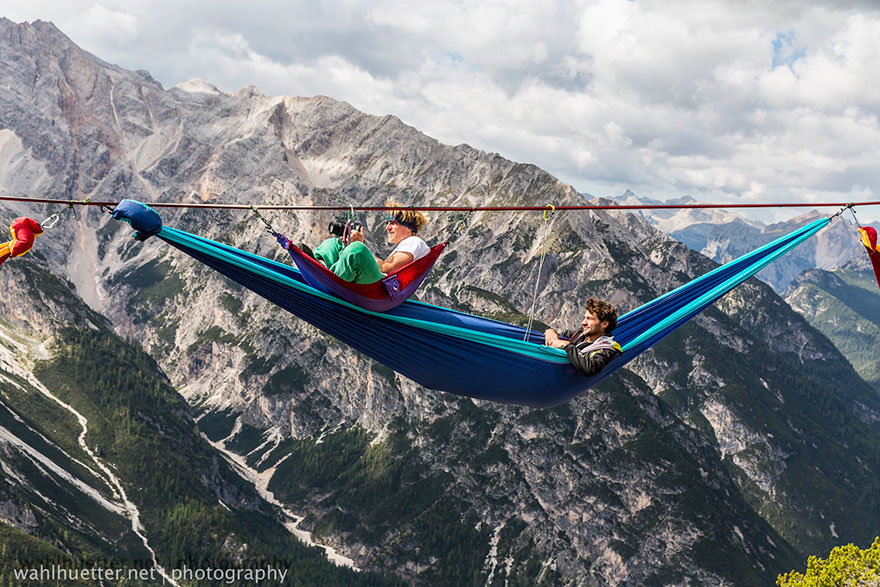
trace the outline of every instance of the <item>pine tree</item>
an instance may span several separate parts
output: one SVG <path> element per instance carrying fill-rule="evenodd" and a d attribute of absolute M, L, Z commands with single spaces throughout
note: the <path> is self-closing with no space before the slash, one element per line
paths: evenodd
<path fill-rule="evenodd" d="M 878 537 L 868 549 L 862 550 L 852 544 L 837 547 L 832 550 L 827 560 L 812 556 L 808 559 L 807 568 L 804 574 L 794 571 L 779 576 L 776 583 L 780 587 L 880 587 L 880 537 Z"/>

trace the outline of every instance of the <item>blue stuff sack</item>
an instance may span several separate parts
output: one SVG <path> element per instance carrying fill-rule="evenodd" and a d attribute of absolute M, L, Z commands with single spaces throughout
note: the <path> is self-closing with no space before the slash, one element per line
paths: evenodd
<path fill-rule="evenodd" d="M 132 235 L 139 241 L 143 241 L 150 237 L 159 233 L 162 228 L 162 222 L 158 213 L 148 206 L 140 202 L 128 199 L 123 199 L 115 208 L 112 212 L 113 219 L 127 221 L 136 232 Z"/>

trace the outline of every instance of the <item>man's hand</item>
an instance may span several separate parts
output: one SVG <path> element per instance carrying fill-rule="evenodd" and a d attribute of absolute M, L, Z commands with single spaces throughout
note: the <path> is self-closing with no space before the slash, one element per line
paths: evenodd
<path fill-rule="evenodd" d="M 545 345 L 550 346 L 556 348 L 563 348 L 570 344 L 569 341 L 564 340 L 560 339 L 556 331 L 552 329 L 547 329 L 544 334 L 545 334 Z"/>
<path fill-rule="evenodd" d="M 349 242 L 356 242 L 354 241 L 364 242 L 364 238 L 365 238 L 364 234 L 363 230 L 351 230 L 349 237 Z"/>

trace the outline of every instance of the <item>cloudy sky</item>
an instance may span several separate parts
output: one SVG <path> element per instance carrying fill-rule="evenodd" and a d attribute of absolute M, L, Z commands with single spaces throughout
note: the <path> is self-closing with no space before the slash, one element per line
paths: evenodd
<path fill-rule="evenodd" d="M 392 114 L 443 143 L 470 145 L 521 162 L 535 163 L 585 193 L 615 197 L 629 188 L 639 195 L 664 199 L 688 195 L 710 202 L 880 201 L 880 128 L 877 117 L 880 101 L 880 11 L 867 2 L 839 1 L 811 8 L 808 2 L 563 0 L 327 0 L 210 0 L 0 0 L 0 15 L 15 21 L 50 20 L 84 49 L 127 69 L 146 69 L 167 88 L 195 76 L 231 92 L 251 83 L 268 95 L 330 96 L 371 114 Z M 880 211 L 864 208 L 860 216 L 877 221 Z"/>

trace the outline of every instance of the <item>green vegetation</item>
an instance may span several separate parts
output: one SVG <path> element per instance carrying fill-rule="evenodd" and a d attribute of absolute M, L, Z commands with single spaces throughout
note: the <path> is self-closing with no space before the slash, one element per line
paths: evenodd
<path fill-rule="evenodd" d="M 57 579 L 53 580 L 48 574 L 44 579 L 29 580 L 16 573 L 33 569 L 38 572 L 41 564 L 49 572 L 49 565 L 65 569 L 87 569 L 92 566 L 89 560 L 71 556 L 48 543 L 33 537 L 5 523 L 0 520 L 0 585 L 37 586 L 99 585 L 99 581 L 74 581 Z"/>
<path fill-rule="evenodd" d="M 71 283 L 56 276 L 47 271 L 41 269 L 35 263 L 26 261 L 18 264 L 17 269 L 23 274 L 27 287 L 23 287 L 22 290 L 28 292 L 33 296 L 45 296 L 50 299 L 62 304 L 69 300 L 78 300 L 74 294 L 75 288 Z"/>
<path fill-rule="evenodd" d="M 780 587 L 865 587 L 880 584 L 880 538 L 876 538 L 868 549 L 863 550 L 852 544 L 834 548 L 827 559 L 821 559 L 815 556 L 809 557 L 805 574 L 793 571 L 780 575 L 775 583 Z"/>
<path fill-rule="evenodd" d="M 83 316 L 93 325 L 100 328 L 108 325 L 107 319 L 91 309 L 74 293 L 76 290 L 73 284 L 43 269 L 35 261 L 22 258 L 15 265 L 15 270 L 19 272 L 24 282 L 19 289 L 29 295 L 38 307 L 45 307 L 44 299 L 48 300 L 51 305 L 76 311 L 78 315 Z M 33 256 L 43 258 L 35 250 Z"/>
<path fill-rule="evenodd" d="M 15 429 L 27 425 L 33 430 L 40 430 L 65 450 L 70 456 L 87 463 L 90 457 L 79 447 L 78 438 L 81 432 L 81 427 L 73 414 L 54 401 L 44 395 L 25 380 L 0 368 L 0 395 L 3 399 L 0 404 L 5 404 L 6 413 L 0 408 L 0 422 Z M 42 439 L 33 435 L 37 446 L 44 445 Z M 23 430 L 20 434 L 29 434 Z M 70 459 L 63 458 L 64 463 Z"/>
<path fill-rule="evenodd" d="M 839 540 L 859 542 L 872 538 L 880 524 L 880 482 L 872 472 L 880 469 L 880 429 L 859 419 L 853 409 L 880 410 L 876 393 L 841 360 L 803 361 L 797 354 L 776 352 L 757 341 L 733 353 L 706 330 L 689 323 L 652 349 L 656 362 L 672 366 L 665 375 L 662 397 L 679 417 L 696 425 L 712 443 L 718 441 L 701 411 L 708 400 L 722 404 L 726 413 L 766 441 L 742 439 L 747 443 L 737 457 L 748 459 L 749 476 L 729 456 L 723 461 L 749 504 L 803 556 L 829 547 Z M 688 378 L 698 362 L 712 365 L 712 371 L 724 384 L 693 385 Z M 774 485 L 772 496 L 753 479 L 757 472 Z M 710 308 L 703 316 L 722 323 L 728 320 L 721 312 Z M 760 380 L 755 376 L 753 365 L 766 365 L 770 356 L 773 364 L 761 371 Z"/>
<path fill-rule="evenodd" d="M 265 357 L 254 354 L 249 354 L 247 358 L 248 364 L 238 375 L 239 381 L 246 381 L 255 375 L 264 375 L 270 372 L 280 358 L 276 356 Z"/>
<path fill-rule="evenodd" d="M 227 448 L 238 454 L 242 454 L 246 455 L 261 445 L 265 440 L 265 431 L 259 429 L 253 426 L 246 424 L 242 424 L 236 434 L 226 444 Z"/>
<path fill-rule="evenodd" d="M 464 513 L 462 503 L 450 496 L 445 496 L 414 519 L 413 532 L 420 545 L 416 554 L 421 560 L 434 561 L 419 576 L 427 585 L 482 585 L 486 578 L 482 574 L 482 566 L 488 552 L 489 533 L 486 529 L 476 530 L 477 521 L 475 517 Z"/>
<path fill-rule="evenodd" d="M 246 310 L 238 315 L 236 318 L 235 323 L 239 328 L 244 328 L 250 325 L 251 317 L 252 313 L 250 310 Z"/>
<path fill-rule="evenodd" d="M 263 394 L 268 396 L 279 395 L 287 395 L 292 393 L 301 391 L 307 387 L 311 381 L 311 377 L 301 366 L 296 363 L 292 363 L 271 376 L 263 388 Z"/>
<path fill-rule="evenodd" d="M 187 349 L 187 354 L 191 355 L 203 346 L 209 343 L 228 344 L 232 344 L 236 342 L 236 337 L 233 335 L 224 331 L 221 327 L 214 325 L 199 334 L 195 342 L 189 345 Z"/>
<path fill-rule="evenodd" d="M 624 544 L 614 546 L 622 556 L 627 548 L 638 548 L 644 537 L 667 531 L 675 532 L 680 520 L 686 520 L 700 536 L 690 547 L 688 556 L 703 568 L 710 569 L 735 585 L 763 584 L 774 571 L 768 567 L 797 560 L 795 552 L 744 502 L 730 498 L 733 485 L 724 481 L 718 486 L 705 484 L 701 480 L 707 473 L 720 480 L 726 479 L 717 469 L 715 452 L 687 428 L 668 428 L 663 423 L 673 416 L 669 405 L 654 398 L 651 390 L 638 391 L 644 384 L 625 370 L 597 386 L 605 400 L 594 409 L 593 422 L 583 428 L 600 430 L 603 422 L 613 422 L 619 429 L 637 432 L 618 446 L 609 446 L 600 431 L 593 437 L 575 439 L 569 449 L 589 460 L 597 470 L 624 471 L 643 471 L 650 477 L 644 481 L 654 488 L 650 504 L 635 512 L 615 528 L 616 534 Z M 771 536 L 776 549 L 760 561 L 767 569 L 763 571 L 756 565 L 755 553 L 745 552 L 736 536 L 736 528 L 746 529 L 749 534 Z M 675 559 L 670 559 L 642 583 L 659 585 L 682 582 L 681 568 Z M 589 482 L 575 491 L 587 495 L 595 495 L 610 507 L 625 507 L 619 495 L 611 492 L 605 483 Z"/>
<path fill-rule="evenodd" d="M 880 482 L 874 473 L 880 465 L 880 431 L 874 426 L 859 420 L 851 411 L 854 401 L 867 402 L 875 398 L 865 384 L 843 365 L 835 367 L 808 362 L 804 364 L 792 357 L 779 362 L 779 371 L 786 374 L 778 388 L 785 390 L 785 419 L 779 420 L 771 406 L 778 403 L 757 392 L 740 398 L 736 411 L 748 414 L 750 419 L 763 418 L 762 428 L 773 434 L 774 441 L 797 447 L 797 454 L 786 460 L 787 468 L 780 478 L 775 489 L 794 503 L 785 504 L 801 511 L 801 515 L 786 515 L 781 518 L 767 517 L 777 529 L 804 552 L 815 552 L 834 539 L 828 525 L 834 523 L 843 540 L 859 542 L 871 539 L 880 525 Z M 798 421 L 809 430 L 809 442 L 805 443 L 787 422 L 795 413 Z M 809 503 L 811 513 L 804 516 Z"/>
<path fill-rule="evenodd" d="M 175 346 L 176 340 L 176 334 L 180 324 L 174 321 L 166 325 L 157 325 L 154 331 L 158 338 L 162 347 L 162 350 L 166 352 L 170 350 Z"/>
<path fill-rule="evenodd" d="M 302 502 L 312 488 L 325 489 L 330 484 L 344 475 L 363 455 L 373 435 L 360 428 L 356 427 L 348 430 L 326 434 L 318 441 L 307 439 L 299 441 L 291 441 L 293 445 L 289 452 L 290 456 L 280 465 L 269 485 L 269 489 L 283 500 L 290 502 Z"/>
<path fill-rule="evenodd" d="M 375 361 L 370 361 L 370 369 L 374 376 L 384 378 L 392 387 L 397 388 L 398 386 L 396 378 L 396 373 L 390 368 Z"/>
<path fill-rule="evenodd" d="M 97 557 L 106 548 L 105 537 L 113 537 L 118 552 L 141 557 L 144 553 L 139 540 L 131 533 L 129 521 L 85 498 L 81 490 L 70 483 L 65 482 L 19 450 L 11 448 L 3 453 L 4 467 L 9 468 L 28 480 L 30 484 L 0 482 L 0 503 L 8 502 L 35 505 L 30 509 L 35 519 L 36 535 L 45 539 L 64 537 L 64 543 L 82 555 Z M 79 445 L 77 439 L 82 428 L 72 414 L 33 388 L 10 384 L 8 380 L 0 380 L 0 389 L 4 398 L 0 401 L 0 426 L 59 467 L 110 499 L 114 497 L 109 485 L 84 464 L 92 460 Z M 70 516 L 78 518 L 83 524 L 69 526 Z M 40 491 L 32 491 L 31 487 L 38 487 Z"/>
<path fill-rule="evenodd" d="M 876 350 L 880 340 L 880 293 L 877 289 L 877 283 L 871 271 L 861 272 L 842 270 L 831 272 L 816 270 L 808 273 L 799 288 L 788 297 L 788 302 L 802 311 L 810 324 L 829 338 L 864 379 L 880 391 L 880 357 Z"/>
<path fill-rule="evenodd" d="M 385 543 L 387 549 L 426 567 L 419 578 L 432 585 L 462 585 L 479 584 L 482 565 L 488 551 L 488 531 L 475 529 L 477 520 L 463 509 L 463 504 L 448 493 L 453 480 L 448 473 L 429 470 L 418 458 L 416 449 L 410 445 L 404 422 L 396 421 L 389 436 L 381 442 L 376 442 L 374 435 L 358 427 L 327 433 L 320 438 L 291 441 L 285 445 L 283 453 L 289 455 L 278 467 L 268 488 L 286 502 L 317 501 L 317 507 L 311 516 L 316 536 L 332 533 L 347 534 L 368 544 Z M 268 461 L 275 461 L 284 455 L 276 449 Z"/>
<path fill-rule="evenodd" d="M 211 440 L 215 442 L 225 439 L 231 434 L 238 416 L 237 412 L 231 408 L 227 408 L 223 410 L 213 410 L 209 411 L 200 418 L 198 424 L 199 430 L 207 436 Z"/>
<path fill-rule="evenodd" d="M 177 274 L 171 271 L 171 261 L 161 261 L 154 259 L 141 266 L 121 272 L 108 280 L 108 285 L 127 284 L 136 290 L 126 305 L 126 309 L 138 322 L 146 322 L 156 315 L 156 310 L 162 306 L 165 302 L 183 292 L 185 283 Z"/>
<path fill-rule="evenodd" d="M 241 301 L 225 291 L 219 296 L 218 300 L 221 306 L 232 315 L 238 315 L 243 305 Z"/>
<path fill-rule="evenodd" d="M 544 565 L 537 556 L 534 542 L 528 534 L 526 524 L 518 518 L 512 518 L 507 521 L 500 530 L 496 558 L 497 563 L 492 582 L 486 584 L 495 587 L 509 586 L 525 587 L 547 587 L 564 584 L 560 573 Z M 511 574 L 507 574 L 503 566 L 508 558 L 512 559 Z"/>
<path fill-rule="evenodd" d="M 275 567 L 289 569 L 289 582 L 304 585 L 396 583 L 375 574 L 354 572 L 328 563 L 318 549 L 303 546 L 275 519 L 274 512 L 260 502 L 252 487 L 240 479 L 199 435 L 186 405 L 159 372 L 151 358 L 133 344 L 127 343 L 104 331 L 65 329 L 58 333 L 52 359 L 39 362 L 34 371 L 43 383 L 89 419 L 88 441 L 99 455 L 114 464 L 130 498 L 138 505 L 145 528 L 163 566 L 170 568 L 244 564 L 240 553 L 247 552 L 247 561 L 272 561 Z M 119 559 L 119 564 L 135 564 L 133 559 Z"/>

